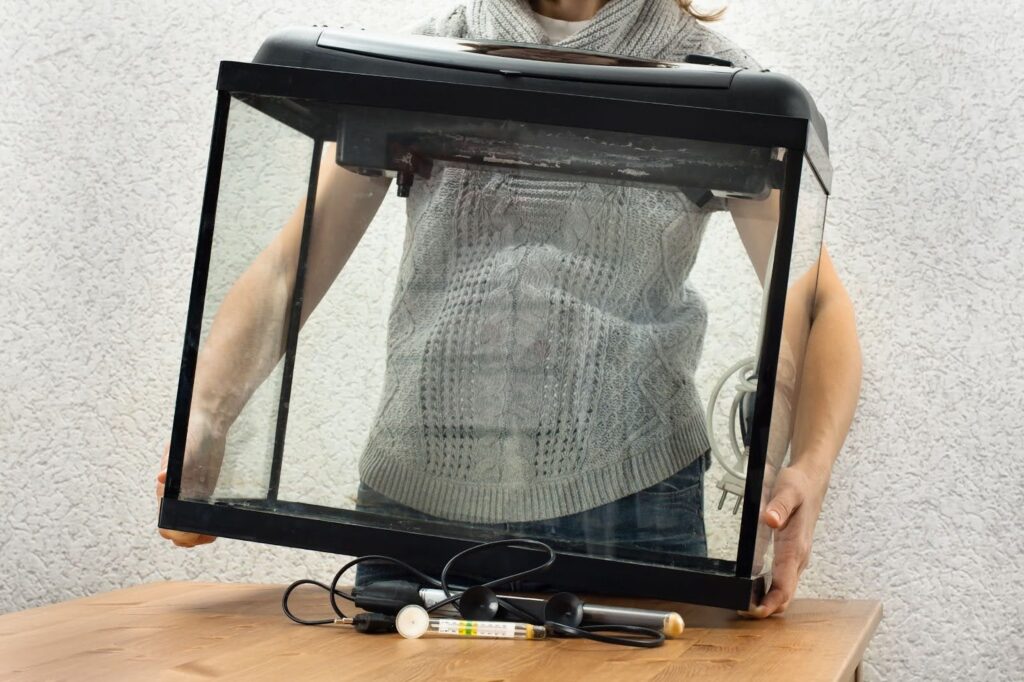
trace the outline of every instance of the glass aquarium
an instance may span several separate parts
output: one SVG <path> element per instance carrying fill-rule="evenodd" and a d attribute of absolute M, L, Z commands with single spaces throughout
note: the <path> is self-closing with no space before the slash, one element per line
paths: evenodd
<path fill-rule="evenodd" d="M 548 543 L 560 556 L 535 588 L 616 593 L 743 608 L 759 598 L 770 579 L 771 533 L 759 520 L 776 474 L 787 460 L 814 298 L 830 176 L 824 123 L 807 93 L 789 78 L 726 67 L 633 60 L 546 47 L 420 38 L 397 39 L 328 29 L 290 29 L 270 38 L 252 63 L 223 62 L 172 436 L 162 527 L 352 555 L 389 554 L 435 574 L 452 554 L 480 541 L 527 537 Z M 465 564 L 466 580 L 492 578 L 536 560 L 525 547 Z"/>

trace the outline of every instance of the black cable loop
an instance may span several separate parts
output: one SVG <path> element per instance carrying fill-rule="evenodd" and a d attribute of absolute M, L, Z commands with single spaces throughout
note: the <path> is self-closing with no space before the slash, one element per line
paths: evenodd
<path fill-rule="evenodd" d="M 353 603 L 355 598 L 337 587 L 343 574 L 356 565 L 369 562 L 388 563 L 402 567 L 426 584 L 442 589 L 447 598 L 427 608 L 428 613 L 459 600 L 462 593 L 453 594 L 448 584 L 448 573 L 457 561 L 475 553 L 504 546 L 530 546 L 547 551 L 547 559 L 539 566 L 483 583 L 483 587 L 492 588 L 501 584 L 534 576 L 547 570 L 555 561 L 556 555 L 553 549 L 544 542 L 530 539 L 507 539 L 478 544 L 461 551 L 449 559 L 442 570 L 440 580 L 433 578 L 405 562 L 395 558 L 382 555 L 369 555 L 356 558 L 342 566 L 335 574 L 330 585 L 311 579 L 296 580 L 287 587 L 282 596 L 282 610 L 289 619 L 301 625 L 321 625 L 334 623 L 339 619 L 347 618 L 338 604 L 338 596 Z M 610 624 L 574 626 L 539 619 L 501 598 L 496 596 L 499 606 L 530 624 L 541 625 L 551 632 L 566 637 L 584 638 L 604 643 L 643 648 L 652 648 L 662 645 L 666 638 L 663 632 L 642 626 L 619 624 Z M 312 585 L 328 591 L 331 608 L 338 618 L 316 619 L 301 619 L 290 610 L 288 603 L 294 590 L 303 585 Z M 601 634 L 613 632 L 631 636 L 620 637 Z"/>
<path fill-rule="evenodd" d="M 342 566 L 335 575 L 330 585 L 311 579 L 304 579 L 296 580 L 287 587 L 282 597 L 282 609 L 286 616 L 294 622 L 303 625 L 321 625 L 334 623 L 337 619 L 346 618 L 337 602 L 337 596 L 354 603 L 353 596 L 337 588 L 338 583 L 344 573 L 358 564 L 371 562 L 386 563 L 397 565 L 405 569 L 424 582 L 437 588 L 441 586 L 440 582 L 406 563 L 395 558 L 382 555 L 368 555 L 354 559 Z M 328 592 L 330 605 L 338 618 L 322 619 L 302 619 L 294 615 L 288 606 L 288 602 L 293 591 L 303 585 L 313 585 Z"/>
<path fill-rule="evenodd" d="M 288 605 L 289 599 L 293 591 L 300 586 L 308 584 L 317 586 L 327 591 L 331 589 L 328 585 L 312 579 L 301 579 L 295 581 L 288 586 L 285 590 L 282 597 L 282 609 L 285 615 L 292 621 L 302 625 L 318 625 L 331 624 L 336 620 L 332 618 L 307 620 L 299 618 L 292 613 Z"/>
<path fill-rule="evenodd" d="M 452 566 L 459 560 L 476 553 L 504 546 L 532 546 L 546 551 L 548 555 L 547 560 L 539 566 L 483 583 L 483 587 L 492 588 L 501 584 L 534 576 L 547 570 L 555 561 L 556 555 L 553 549 L 547 544 L 537 540 L 527 539 L 508 539 L 482 543 L 466 549 L 451 557 L 442 570 L 440 578 L 441 588 L 444 592 L 447 599 L 432 606 L 428 612 L 458 600 L 459 595 L 452 595 L 447 582 L 447 576 Z M 526 622 L 537 625 L 542 623 L 526 612 L 498 596 L 497 601 L 499 605 Z"/>

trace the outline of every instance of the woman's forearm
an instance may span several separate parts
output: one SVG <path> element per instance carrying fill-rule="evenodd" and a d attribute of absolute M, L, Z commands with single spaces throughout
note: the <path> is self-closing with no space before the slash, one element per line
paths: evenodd
<path fill-rule="evenodd" d="M 304 200 L 271 243 L 262 251 L 233 285 L 220 305 L 198 356 L 193 393 L 193 411 L 202 415 L 213 429 L 223 436 L 256 390 L 274 369 L 284 352 L 305 211 Z M 306 320 L 333 282 L 375 215 L 389 184 L 387 178 L 366 178 L 336 167 L 331 144 L 325 150 L 312 227 L 300 325 Z"/>
<path fill-rule="evenodd" d="M 294 280 L 294 265 L 290 268 L 286 266 L 287 250 L 282 243 L 286 228 L 253 262 L 233 285 L 221 303 L 198 355 L 193 392 L 192 411 L 203 415 L 213 430 L 223 436 L 254 392 L 272 371 L 282 355 L 286 331 L 287 312 Z"/>
<path fill-rule="evenodd" d="M 791 450 L 791 463 L 817 476 L 826 484 L 833 464 L 848 434 L 859 398 L 862 367 L 853 306 L 835 271 L 827 252 L 823 250 L 810 328 L 803 365 Z"/>

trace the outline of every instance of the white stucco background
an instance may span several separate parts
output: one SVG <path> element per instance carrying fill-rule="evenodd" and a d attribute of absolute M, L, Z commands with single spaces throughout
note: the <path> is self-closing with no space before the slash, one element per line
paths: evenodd
<path fill-rule="evenodd" d="M 720 29 L 775 70 L 794 75 L 811 90 L 830 123 L 836 176 L 828 230 L 830 248 L 857 307 L 865 359 L 864 391 L 857 420 L 834 477 L 800 595 L 883 599 L 886 616 L 868 653 L 867 666 L 874 679 L 1019 679 L 1024 648 L 1024 460 L 1018 447 L 1024 432 L 1024 297 L 1020 286 L 1024 262 L 1024 85 L 1024 5 L 990 0 L 973 3 L 791 0 L 783 4 L 735 0 Z M 291 23 L 354 23 L 383 30 L 425 11 L 425 3 L 396 0 L 317 2 L 0 2 L 0 349 L 0 610 L 9 611 L 161 578 L 275 581 L 330 574 L 336 557 L 222 540 L 193 552 L 173 548 L 156 536 L 153 479 L 170 422 L 212 116 L 217 60 L 249 58 L 269 31 Z"/>

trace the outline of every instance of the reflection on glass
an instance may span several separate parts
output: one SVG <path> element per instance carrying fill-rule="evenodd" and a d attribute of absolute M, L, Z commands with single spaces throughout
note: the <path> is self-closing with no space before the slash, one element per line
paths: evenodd
<path fill-rule="evenodd" d="M 741 524 L 736 505 L 743 488 L 764 295 L 777 235 L 781 150 L 351 107 L 337 111 L 338 133 L 323 149 L 312 212 L 304 208 L 314 146 L 312 140 L 246 105 L 232 103 L 182 496 L 321 518 L 361 518 L 366 523 L 474 539 L 525 536 L 548 540 L 559 549 L 663 564 L 733 571 Z M 781 464 L 791 428 L 784 402 L 793 400 L 807 326 L 794 324 L 816 257 L 824 208 L 821 189 L 810 184 L 801 192 L 821 194 L 821 209 L 802 197 L 786 327 L 770 450 L 770 462 Z M 308 248 L 303 292 L 293 291 L 304 224 Z M 286 353 L 294 360 L 286 416 L 280 404 Z M 302 327 L 295 349 L 287 349 L 289 316 L 301 308 Z M 404 199 L 384 195 L 393 176 Z"/>

